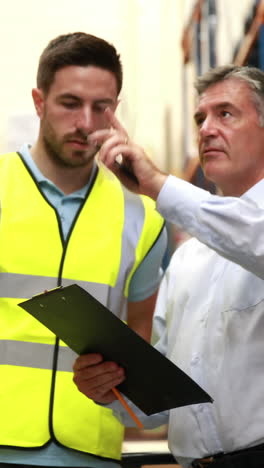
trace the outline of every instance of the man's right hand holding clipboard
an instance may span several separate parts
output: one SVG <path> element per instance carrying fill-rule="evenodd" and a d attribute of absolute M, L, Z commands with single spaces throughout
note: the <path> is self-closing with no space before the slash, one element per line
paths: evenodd
<path fill-rule="evenodd" d="M 80 391 L 97 403 L 106 404 L 112 403 L 116 398 L 120 402 L 139 428 L 142 429 L 145 427 L 117 389 L 116 386 L 123 382 L 125 378 L 124 369 L 116 364 L 115 362 L 103 361 L 101 354 L 86 354 L 80 356 L 75 362 L 73 367 L 74 373 L 73 379 Z"/>
<path fill-rule="evenodd" d="M 82 355 L 77 358 L 73 367 L 74 373 L 73 379 L 79 390 L 81 392 L 88 397 L 96 402 L 103 404 L 107 404 L 111 403 L 117 398 L 112 390 L 116 386 L 123 382 L 125 379 L 124 369 L 114 362 L 104 361 L 102 355 L 92 353 Z"/>

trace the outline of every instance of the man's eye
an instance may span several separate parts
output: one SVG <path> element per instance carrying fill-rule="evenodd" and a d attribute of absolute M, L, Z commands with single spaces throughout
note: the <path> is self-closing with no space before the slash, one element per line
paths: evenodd
<path fill-rule="evenodd" d="M 203 124 L 204 120 L 204 118 L 196 118 L 195 121 L 197 127 L 199 127 Z"/>
<path fill-rule="evenodd" d="M 230 116 L 232 114 L 228 111 L 224 110 L 222 111 L 221 112 L 221 116 L 225 118 Z"/>
<path fill-rule="evenodd" d="M 103 113 L 105 110 L 107 106 L 105 105 L 96 105 L 98 106 L 94 106 L 94 111 L 98 113 Z"/>
<path fill-rule="evenodd" d="M 66 108 L 69 109 L 73 109 L 78 107 L 78 103 L 71 101 L 68 101 L 60 103 Z"/>

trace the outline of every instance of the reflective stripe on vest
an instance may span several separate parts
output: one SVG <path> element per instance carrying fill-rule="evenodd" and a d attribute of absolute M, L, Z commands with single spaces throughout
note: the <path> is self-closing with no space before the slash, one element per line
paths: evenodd
<path fill-rule="evenodd" d="M 25 299 L 34 296 L 39 290 L 39 292 L 47 290 L 54 288 L 54 277 L 41 276 L 31 275 L 29 280 L 29 276 L 20 274 L 12 273 L 6 273 L 0 272 L 0 297 L 5 297 L 21 299 Z M 101 293 L 104 296 L 103 290 L 105 289 L 105 285 L 97 283 L 93 283 L 82 281 L 78 281 L 78 285 L 89 291 L 93 295 L 97 297 L 101 297 Z M 67 286 L 76 282 L 72 280 L 63 279 L 63 286 Z"/>
<path fill-rule="evenodd" d="M 54 350 L 54 345 L 40 343 L 6 340 L 0 340 L 0 365 L 7 365 L 45 369 L 52 369 Z M 72 372 L 72 363 L 76 360 L 77 354 L 69 348 L 60 346 L 60 358 L 58 362 L 57 371 Z"/>

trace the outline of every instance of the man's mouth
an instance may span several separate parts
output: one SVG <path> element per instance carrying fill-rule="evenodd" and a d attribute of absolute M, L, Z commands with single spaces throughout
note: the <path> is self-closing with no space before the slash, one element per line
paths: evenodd
<path fill-rule="evenodd" d="M 223 152 L 224 151 L 220 148 L 214 147 L 209 147 L 202 149 L 202 152 L 201 150 L 202 157 L 216 156 Z"/>
<path fill-rule="evenodd" d="M 217 147 L 213 147 L 214 146 L 210 147 L 204 147 L 203 149 L 203 153 L 210 152 L 217 152 L 222 151 L 221 148 Z"/>
<path fill-rule="evenodd" d="M 88 139 L 73 138 L 70 139 L 68 139 L 65 141 L 67 145 L 68 144 L 75 146 L 85 147 L 89 146 L 89 142 L 86 140 Z"/>

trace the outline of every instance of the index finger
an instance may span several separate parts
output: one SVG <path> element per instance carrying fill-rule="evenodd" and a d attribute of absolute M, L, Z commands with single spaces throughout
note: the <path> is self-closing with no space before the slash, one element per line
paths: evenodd
<path fill-rule="evenodd" d="M 104 112 L 107 117 L 108 120 L 112 128 L 113 128 L 116 130 L 126 133 L 126 131 L 124 127 L 121 124 L 112 110 L 108 107 L 107 107 Z"/>
<path fill-rule="evenodd" d="M 85 354 L 78 357 L 75 362 L 73 366 L 73 370 L 76 371 L 78 371 L 90 366 L 93 366 L 102 362 L 103 362 L 103 358 L 102 355 L 95 353 L 91 353 L 89 354 Z"/>

